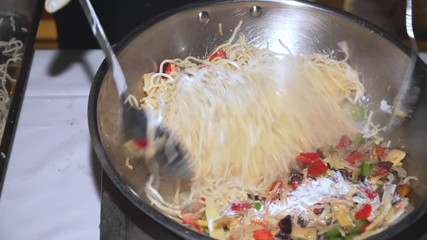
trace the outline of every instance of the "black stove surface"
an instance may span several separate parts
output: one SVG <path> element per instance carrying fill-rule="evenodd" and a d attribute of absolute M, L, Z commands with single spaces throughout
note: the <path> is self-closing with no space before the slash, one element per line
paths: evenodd
<path fill-rule="evenodd" d="M 100 228 L 100 240 L 182 240 L 181 238 L 149 217 L 135 206 L 120 192 L 107 175 L 103 172 L 102 181 L 101 219 Z M 426 215 L 405 231 L 399 234 L 391 240 L 427 240 L 427 215 Z"/>

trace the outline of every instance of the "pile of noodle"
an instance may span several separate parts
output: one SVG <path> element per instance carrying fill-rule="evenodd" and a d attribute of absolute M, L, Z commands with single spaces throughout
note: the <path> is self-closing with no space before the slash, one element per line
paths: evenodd
<path fill-rule="evenodd" d="M 9 41 L 0 41 L 0 55 L 3 62 L 0 63 L 0 82 L 1 80 L 0 89 L 0 140 L 3 135 L 4 130 L 7 116 L 9 109 L 11 97 L 13 90 L 12 86 L 16 85 L 16 80 L 11 74 L 19 65 L 22 60 L 22 55 L 23 45 L 22 41 L 17 40 L 13 38 Z"/>
<path fill-rule="evenodd" d="M 159 194 L 157 176 L 152 175 L 148 183 L 146 193 L 153 204 L 173 217 L 185 207 L 189 200 L 209 196 L 214 198 L 219 209 L 223 209 L 229 200 L 245 197 L 248 192 L 255 193 L 262 192 L 276 179 L 287 175 L 296 155 L 301 152 L 314 150 L 319 146 L 326 143 L 337 142 L 341 135 L 354 135 L 358 129 L 352 120 L 348 106 L 357 103 L 362 96 L 364 90 L 358 78 L 358 74 L 344 60 L 339 61 L 321 54 L 315 54 L 302 56 L 277 53 L 270 50 L 257 48 L 246 43 L 244 36 L 237 37 L 236 30 L 230 41 L 218 47 L 226 52 L 227 59 L 217 58 L 211 61 L 190 57 L 183 59 L 166 60 L 161 64 L 171 63 L 173 67 L 171 74 L 155 73 L 144 76 L 144 90 L 147 96 L 142 101 L 142 106 L 162 115 L 164 123 L 181 142 L 190 155 L 193 175 L 190 191 L 180 191 L 178 187 L 175 200 L 166 200 Z"/>

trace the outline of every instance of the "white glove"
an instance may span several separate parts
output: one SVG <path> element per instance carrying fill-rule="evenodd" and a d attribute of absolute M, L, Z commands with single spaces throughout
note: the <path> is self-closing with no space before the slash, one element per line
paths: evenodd
<path fill-rule="evenodd" d="M 46 0 L 44 6 L 46 11 L 50 13 L 53 13 L 57 11 L 62 8 L 72 0 Z"/>

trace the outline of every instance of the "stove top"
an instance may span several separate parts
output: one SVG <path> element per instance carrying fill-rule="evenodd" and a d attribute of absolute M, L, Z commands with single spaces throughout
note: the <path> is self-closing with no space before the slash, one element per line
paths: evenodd
<path fill-rule="evenodd" d="M 146 215 L 135 206 L 120 192 L 107 175 L 103 172 L 102 181 L 101 219 L 100 228 L 100 240 L 183 240 L 181 238 Z M 399 234 L 391 240 L 427 240 L 427 214 L 405 231 Z"/>

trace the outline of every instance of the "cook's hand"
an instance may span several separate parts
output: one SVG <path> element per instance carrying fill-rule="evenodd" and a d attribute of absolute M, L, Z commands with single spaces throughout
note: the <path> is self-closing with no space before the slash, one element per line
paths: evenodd
<path fill-rule="evenodd" d="M 45 10 L 50 13 L 53 13 L 62 8 L 72 0 L 46 0 L 45 3 Z"/>

